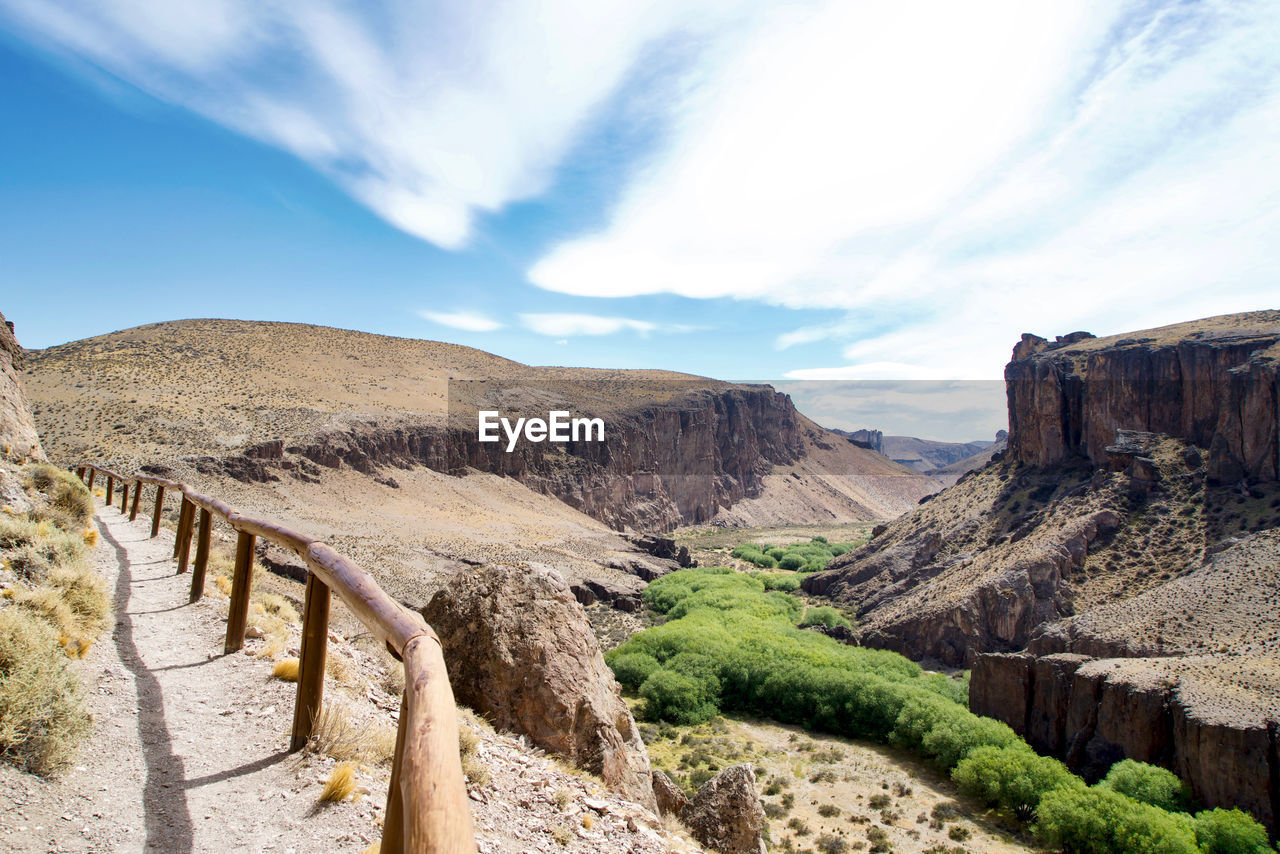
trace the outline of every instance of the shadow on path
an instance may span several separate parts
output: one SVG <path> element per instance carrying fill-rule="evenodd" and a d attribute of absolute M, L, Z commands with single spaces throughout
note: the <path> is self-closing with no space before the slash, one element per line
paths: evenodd
<path fill-rule="evenodd" d="M 187 801 L 184 763 L 174 752 L 172 740 L 164 714 L 163 697 L 159 681 L 140 656 L 133 636 L 134 625 L 127 608 L 131 597 L 132 567 L 126 549 L 111 533 L 107 525 L 100 525 L 102 537 L 115 549 L 119 566 L 115 597 L 116 619 L 115 635 L 120 658 L 135 678 L 139 716 L 139 732 L 146 768 L 146 779 L 143 794 L 148 849 L 169 852 L 191 851 L 194 839 L 193 826 Z"/>

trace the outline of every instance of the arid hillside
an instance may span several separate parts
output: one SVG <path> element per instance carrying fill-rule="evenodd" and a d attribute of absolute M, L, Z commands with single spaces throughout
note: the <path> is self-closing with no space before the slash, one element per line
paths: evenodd
<path fill-rule="evenodd" d="M 462 346 L 293 324 L 190 320 L 144 326 L 31 354 L 27 378 L 40 426 L 58 459 L 93 455 L 123 467 L 160 461 L 177 473 L 225 474 L 242 481 L 313 480 L 325 472 L 348 468 L 385 481 L 397 469 L 420 465 L 453 475 L 474 469 L 512 477 L 618 529 L 666 530 L 681 524 L 708 522 L 743 498 L 759 497 L 773 468 L 792 466 L 816 450 L 827 451 L 824 469 L 836 479 L 809 486 L 814 495 L 793 509 L 801 517 L 893 518 L 934 488 L 931 483 L 875 454 L 841 441 L 796 412 L 788 398 L 765 386 L 743 386 L 669 372 L 530 367 Z M 514 416 L 565 410 L 606 421 L 605 442 L 520 443 L 510 454 L 504 444 L 476 441 L 476 410 L 491 408 Z M 831 507 L 833 487 L 844 496 Z"/>
<path fill-rule="evenodd" d="M 768 386 L 743 386 L 668 372 L 529 367 L 462 346 L 294 324 L 192 320 L 150 325 L 28 354 L 24 376 L 38 424 L 54 460 L 100 459 L 124 472 L 150 467 L 305 530 L 321 533 L 374 570 L 387 587 L 406 601 L 422 602 L 451 571 L 494 558 L 552 565 L 577 584 L 595 583 L 595 599 L 634 598 L 653 568 L 617 530 L 662 531 L 684 523 L 725 521 L 850 522 L 893 518 L 937 487 L 933 482 L 815 426 Z M 508 454 L 503 443 L 479 443 L 475 433 L 478 407 L 521 415 L 560 409 L 605 420 L 605 442 L 522 443 Z"/>
<path fill-rule="evenodd" d="M 1277 356 L 1280 351 L 1280 311 L 1219 317 L 1100 340 L 1079 332 L 1053 342 L 1025 335 L 1006 371 L 1011 427 L 1008 450 L 883 530 L 872 542 L 806 581 L 805 588 L 857 609 L 862 642 L 974 668 L 970 694 L 973 710 L 1005 720 L 1040 748 L 1063 755 L 1073 767 L 1095 775 L 1123 756 L 1166 765 L 1183 775 L 1207 803 L 1245 806 L 1273 825 L 1277 814 L 1280 624 L 1274 605 L 1280 574 L 1274 538 L 1280 525 L 1280 482 L 1276 481 Z"/>

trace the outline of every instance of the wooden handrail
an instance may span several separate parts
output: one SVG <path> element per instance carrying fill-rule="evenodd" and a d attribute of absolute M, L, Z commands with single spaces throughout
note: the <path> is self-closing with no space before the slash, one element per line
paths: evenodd
<path fill-rule="evenodd" d="M 405 680 L 381 849 L 384 854 L 472 854 L 476 851 L 469 804 L 459 753 L 456 708 L 439 639 L 419 614 L 391 598 L 366 571 L 325 543 L 275 523 L 246 516 L 222 501 L 200 494 L 187 484 L 147 475 L 126 477 L 92 462 L 76 467 L 79 477 L 92 487 L 95 471 L 108 478 L 108 490 L 116 483 L 133 485 L 133 509 L 129 519 L 136 517 L 143 483 L 153 485 L 157 492 L 151 536 L 157 536 L 165 489 L 182 494 L 182 509 L 175 551 L 180 573 L 186 569 L 191 536 L 199 513 L 196 556 L 192 574 L 191 603 L 202 596 L 213 519 L 218 518 L 238 533 L 236 564 L 231 591 L 225 652 L 242 648 L 253 568 L 253 546 L 258 537 L 290 550 L 304 560 L 309 568 L 304 605 L 301 661 L 290 750 L 297 750 L 306 744 L 321 706 L 327 646 L 330 593 L 336 593 L 365 627 L 394 655 L 404 662 Z"/>

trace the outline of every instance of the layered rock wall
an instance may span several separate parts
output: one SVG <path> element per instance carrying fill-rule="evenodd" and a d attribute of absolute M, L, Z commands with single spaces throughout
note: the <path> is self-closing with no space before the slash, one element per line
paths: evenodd
<path fill-rule="evenodd" d="M 1103 775 L 1113 762 L 1127 758 L 1168 767 L 1189 783 L 1196 798 L 1206 805 L 1246 809 L 1274 831 L 1280 811 L 1280 749 L 1276 720 L 1256 708 L 1235 715 L 1223 714 L 1210 703 L 1199 702 L 1181 681 L 1175 662 L 1156 659 L 1101 659 L 1070 653 L 1036 656 L 1025 653 L 981 655 L 973 665 L 969 703 L 973 712 L 1005 721 L 1039 751 L 1062 757 L 1070 768 L 1093 780 Z"/>
<path fill-rule="evenodd" d="M 1051 466 L 1073 455 L 1083 455 L 1101 466 L 1119 428 L 1166 434 L 1210 450 L 1210 472 L 1220 479 L 1275 480 L 1280 469 L 1278 427 L 1280 420 L 1280 375 L 1274 349 L 1280 341 L 1280 326 L 1270 312 L 1258 312 L 1263 323 L 1238 329 L 1207 329 L 1165 338 L 1150 335 L 1097 342 L 1082 332 L 1051 342 L 1025 334 L 1006 370 L 1011 451 L 1019 461 L 1038 466 Z"/>
<path fill-rule="evenodd" d="M 672 403 L 637 409 L 607 421 L 605 441 L 550 445 L 522 442 L 508 453 L 503 442 L 479 442 L 475 428 L 410 425 L 349 430 L 295 445 L 268 441 L 232 458 L 204 458 L 195 462 L 204 472 L 224 471 L 244 480 L 271 480 L 281 471 L 306 476 L 323 468 L 349 467 L 371 475 L 384 466 L 423 465 L 444 473 L 463 474 L 468 467 L 511 477 L 540 492 L 554 496 L 617 529 L 663 530 L 710 520 L 720 508 L 757 494 L 770 467 L 794 462 L 804 453 L 809 429 L 786 396 L 764 386 L 699 391 Z"/>

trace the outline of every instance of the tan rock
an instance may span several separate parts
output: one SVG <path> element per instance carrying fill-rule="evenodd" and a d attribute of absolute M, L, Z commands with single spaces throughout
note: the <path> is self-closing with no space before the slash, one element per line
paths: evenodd
<path fill-rule="evenodd" d="M 647 754 L 632 717 L 583 612 L 564 580 L 554 571 L 522 565 L 492 564 L 458 576 L 423 609 L 423 615 L 441 637 L 455 697 L 500 728 L 526 735 L 537 746 L 566 757 L 576 765 L 601 777 L 610 789 L 650 809 L 656 809 Z"/>
<path fill-rule="evenodd" d="M 4 316 L 0 313 L 0 454 L 21 459 L 28 457 L 41 460 L 45 459 L 17 367 L 23 351 Z"/>
<path fill-rule="evenodd" d="M 652 772 L 653 789 L 657 802 L 657 806 L 660 814 L 665 815 L 670 814 L 678 817 L 690 801 L 680 788 L 661 770 L 655 768 Z"/>
<path fill-rule="evenodd" d="M 724 854 L 762 854 L 767 851 L 764 836 L 767 820 L 757 792 L 754 771 L 750 765 L 743 764 L 727 767 L 702 786 L 682 812 L 681 818 L 692 834 L 699 842 Z"/>

